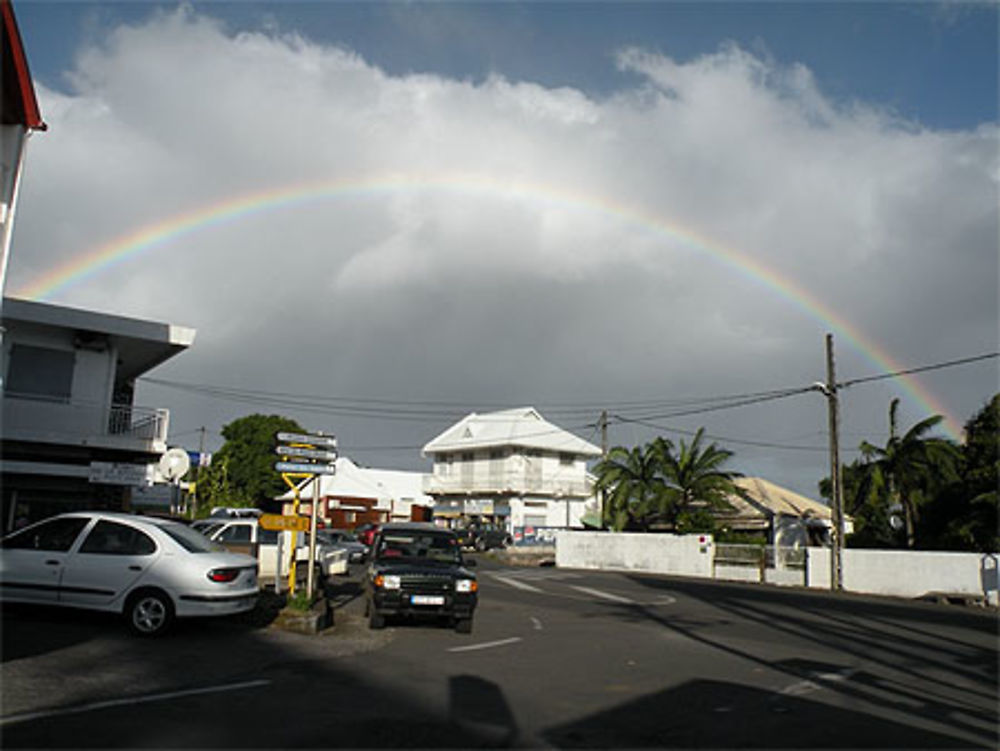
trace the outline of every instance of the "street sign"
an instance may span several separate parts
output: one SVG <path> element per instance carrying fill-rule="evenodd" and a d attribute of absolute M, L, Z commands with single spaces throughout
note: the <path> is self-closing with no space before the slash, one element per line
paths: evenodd
<path fill-rule="evenodd" d="M 303 434 L 284 432 L 278 432 L 275 439 L 280 443 L 284 443 L 305 444 L 309 446 L 333 448 L 337 448 L 337 439 L 333 436 L 329 436 L 310 434 Z"/>
<path fill-rule="evenodd" d="M 274 464 L 274 469 L 282 473 L 299 474 L 312 474 L 332 475 L 336 474 L 336 464 L 313 464 L 302 462 L 289 462 L 279 461 Z"/>
<path fill-rule="evenodd" d="M 295 531 L 309 531 L 311 521 L 309 517 L 301 516 L 269 514 L 262 514 L 258 520 L 261 527 L 267 530 L 282 531 L 286 530 Z"/>
<path fill-rule="evenodd" d="M 329 462 L 335 461 L 338 457 L 338 453 L 334 451 L 307 448 L 296 446 L 279 446 L 275 448 L 275 453 L 284 457 L 291 457 Z"/>

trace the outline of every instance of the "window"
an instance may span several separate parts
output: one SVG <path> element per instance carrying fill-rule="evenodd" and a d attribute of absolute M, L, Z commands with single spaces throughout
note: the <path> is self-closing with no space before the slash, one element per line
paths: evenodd
<path fill-rule="evenodd" d="M 156 551 L 156 544 L 150 537 L 140 530 L 130 526 L 106 520 L 101 520 L 94 527 L 83 542 L 79 552 L 82 553 L 112 555 L 150 555 Z"/>
<path fill-rule="evenodd" d="M 259 535 L 258 540 L 260 544 L 271 545 L 276 545 L 278 541 L 278 531 L 265 529 L 261 527 L 258 531 Z"/>
<path fill-rule="evenodd" d="M 560 463 L 563 466 L 572 466 L 575 462 L 575 458 L 573 454 L 561 453 L 559 457 Z"/>
<path fill-rule="evenodd" d="M 21 344 L 14 344 L 11 349 L 6 388 L 10 393 L 61 401 L 68 401 L 71 395 L 75 355 L 73 351 L 53 349 Z"/>
<path fill-rule="evenodd" d="M 161 525 L 160 529 L 174 540 L 182 547 L 189 552 L 194 553 L 216 552 L 222 550 L 221 546 L 214 542 L 207 539 L 206 535 L 213 531 L 219 525 L 212 525 L 211 530 L 204 528 L 200 531 L 181 524 L 173 523 Z"/>
<path fill-rule="evenodd" d="M 50 520 L 27 528 L 11 536 L 3 541 L 3 547 L 9 549 L 28 549 L 58 552 L 66 552 L 70 549 L 84 527 L 89 523 L 90 519 L 86 517 L 70 517 Z"/>
<path fill-rule="evenodd" d="M 250 543 L 252 540 L 252 532 L 250 524 L 234 524 L 223 529 L 216 539 L 220 542 L 241 543 Z"/>

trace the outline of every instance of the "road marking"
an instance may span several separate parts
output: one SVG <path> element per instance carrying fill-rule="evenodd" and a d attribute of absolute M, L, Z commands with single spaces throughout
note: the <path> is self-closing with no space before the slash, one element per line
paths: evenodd
<path fill-rule="evenodd" d="M 541 622 L 538 618 L 534 617 L 529 617 L 532 622 L 534 630 L 544 630 Z"/>
<path fill-rule="evenodd" d="M 446 651 L 453 652 L 462 652 L 486 649 L 512 644 L 521 641 L 521 637 L 514 637 L 497 641 L 450 648 Z"/>
<path fill-rule="evenodd" d="M 826 686 L 823 684 L 842 682 L 848 680 L 857 670 L 849 668 L 835 673 L 812 673 L 814 680 L 807 679 L 796 682 L 787 686 L 779 692 L 780 695 L 795 696 L 801 696 L 821 690 Z"/>
<path fill-rule="evenodd" d="M 103 701 L 73 707 L 16 714 L 0 718 L 0 726 L 38 719 L 85 712 L 121 706 L 167 700 L 202 694 L 245 689 L 269 685 L 272 681 L 265 679 L 252 681 L 156 694 Z"/>
<path fill-rule="evenodd" d="M 617 595 L 586 587 L 571 585 L 571 588 L 586 594 L 605 599 L 611 601 L 626 604 L 635 604 L 633 600 Z"/>
<path fill-rule="evenodd" d="M 522 590 L 540 593 L 543 591 L 537 587 L 518 580 L 514 578 L 497 575 L 493 575 L 493 578 L 511 586 Z"/>

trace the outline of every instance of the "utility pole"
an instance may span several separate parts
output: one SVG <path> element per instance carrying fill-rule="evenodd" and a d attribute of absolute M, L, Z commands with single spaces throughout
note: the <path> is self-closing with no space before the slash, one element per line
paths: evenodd
<path fill-rule="evenodd" d="M 602 461 L 607 459 L 608 451 L 608 417 L 607 410 L 603 410 L 600 417 L 601 437 Z M 602 529 L 604 528 L 604 513 L 606 498 L 606 492 L 604 488 L 600 489 L 598 499 L 598 507 L 600 524 Z"/>
<path fill-rule="evenodd" d="M 832 502 L 832 528 L 831 589 L 838 592 L 843 589 L 842 572 L 842 553 L 844 532 L 843 515 L 842 479 L 839 455 L 839 409 L 835 371 L 833 340 L 833 334 L 827 333 L 826 340 L 827 380 L 824 390 L 828 400 Z"/>
<path fill-rule="evenodd" d="M 199 457 L 194 469 L 194 483 L 195 491 L 191 495 L 191 519 L 197 519 L 198 488 L 198 484 L 200 473 L 200 468 L 204 451 L 206 429 L 203 425 L 199 430 L 200 431 L 199 448 Z"/>

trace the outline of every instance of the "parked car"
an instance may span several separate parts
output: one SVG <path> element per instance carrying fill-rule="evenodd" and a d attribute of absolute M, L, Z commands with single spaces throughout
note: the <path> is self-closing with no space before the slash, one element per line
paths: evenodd
<path fill-rule="evenodd" d="M 470 633 L 477 600 L 478 585 L 476 577 L 468 568 L 475 561 L 464 561 L 457 537 L 453 531 L 422 523 L 393 523 L 381 527 L 374 541 L 365 583 L 366 607 L 370 628 L 377 629 L 384 627 L 387 616 L 429 616 L 446 619 L 461 633 Z"/>
<path fill-rule="evenodd" d="M 490 524 L 473 523 L 466 527 L 455 530 L 462 548 L 474 549 L 482 552 L 497 548 L 504 548 L 512 543 L 512 536 L 502 527 Z"/>
<path fill-rule="evenodd" d="M 254 609 L 258 594 L 257 563 L 252 557 L 225 551 L 185 525 L 160 519 L 107 512 L 74 512 L 59 515 L 21 529 L 0 541 L 0 597 L 6 602 L 25 602 L 123 613 L 129 628 L 138 635 L 151 636 L 165 632 L 176 617 L 229 615 Z"/>
<path fill-rule="evenodd" d="M 317 530 L 317 540 L 330 547 L 343 549 L 347 552 L 349 562 L 362 562 L 366 557 L 368 548 L 353 535 L 345 530 L 331 529 Z"/>
<path fill-rule="evenodd" d="M 370 549 L 373 543 L 375 537 L 381 525 L 377 523 L 364 523 L 355 527 L 354 532 L 358 540 L 368 548 Z"/>
<path fill-rule="evenodd" d="M 282 533 L 261 528 L 256 518 L 232 518 L 222 520 L 218 527 L 210 528 L 207 534 L 208 538 L 230 550 L 244 552 L 257 558 L 259 565 L 259 577 L 263 579 L 287 575 L 289 555 L 283 554 L 279 569 L 278 552 L 278 534 L 285 534 L 285 551 L 289 550 L 293 540 L 298 536 L 294 533 Z M 315 570 L 320 583 L 330 576 L 346 574 L 348 570 L 348 554 L 346 550 L 318 544 L 316 548 L 314 562 Z M 309 565 L 309 544 L 300 540 L 296 550 L 296 567 Z"/>

